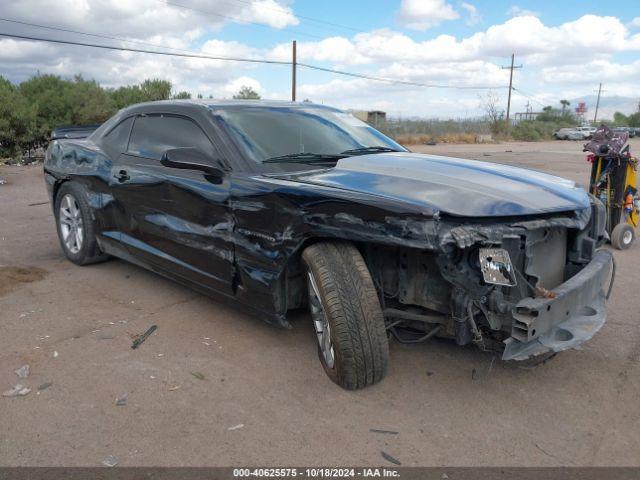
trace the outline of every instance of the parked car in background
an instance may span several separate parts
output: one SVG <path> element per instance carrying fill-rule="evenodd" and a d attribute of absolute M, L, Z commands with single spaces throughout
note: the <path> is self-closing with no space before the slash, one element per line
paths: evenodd
<path fill-rule="evenodd" d="M 638 129 L 624 126 L 617 126 L 619 127 L 614 127 L 613 130 L 616 133 L 627 133 L 629 136 L 629 138 L 634 138 L 637 134 Z"/>
<path fill-rule="evenodd" d="M 586 126 L 579 127 L 572 127 L 562 128 L 552 134 L 556 139 L 561 140 L 585 140 L 591 138 L 596 129 L 592 127 Z"/>
<path fill-rule="evenodd" d="M 569 140 L 580 141 L 585 140 L 588 138 L 587 134 L 588 133 L 578 129 L 573 129 L 573 130 L 569 132 L 566 139 Z"/>
<path fill-rule="evenodd" d="M 591 139 L 593 135 L 597 129 L 595 127 L 585 126 L 581 126 L 583 127 L 578 127 L 577 130 L 581 132 L 583 134 L 583 138 L 586 139 Z"/>
<path fill-rule="evenodd" d="M 575 132 L 575 128 L 571 127 L 566 127 L 568 128 L 562 128 L 553 133 L 554 138 L 558 140 L 568 140 L 570 135 Z"/>
<path fill-rule="evenodd" d="M 362 388 L 380 381 L 387 373 L 389 337 L 410 345 L 436 337 L 498 353 L 506 360 L 525 360 L 580 346 L 604 325 L 612 265 L 612 252 L 599 248 L 605 241 L 605 212 L 603 204 L 570 181 L 532 170 L 478 161 L 412 153 L 372 127 L 345 112 L 322 105 L 286 102 L 189 100 L 145 103 L 124 108 L 85 139 L 52 140 L 45 159 L 44 175 L 63 252 L 74 264 L 87 265 L 115 255 L 217 298 L 231 300 L 262 319 L 282 327 L 291 327 L 289 312 L 303 308 L 311 314 L 305 327 L 316 338 L 319 361 L 330 379 L 346 389 Z"/>

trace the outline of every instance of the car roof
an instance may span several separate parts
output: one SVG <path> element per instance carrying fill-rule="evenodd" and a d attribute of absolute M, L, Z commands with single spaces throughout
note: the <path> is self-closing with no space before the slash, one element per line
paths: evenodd
<path fill-rule="evenodd" d="M 176 99 L 138 103 L 125 107 L 95 130 L 90 138 L 95 140 L 109 133 L 111 129 L 125 118 L 132 115 L 166 113 L 181 114 L 194 113 L 197 108 L 200 112 L 228 108 L 244 108 L 259 107 L 271 109 L 313 109 L 337 112 L 343 112 L 333 107 L 307 102 L 296 102 L 276 100 L 212 99 Z"/>
<path fill-rule="evenodd" d="M 146 110 L 156 110 L 165 107 L 177 107 L 182 106 L 186 108 L 199 108 L 215 109 L 229 107 L 237 108 L 242 107 L 289 108 L 315 108 L 336 111 L 341 111 L 333 107 L 312 103 L 314 102 L 296 102 L 277 100 L 263 100 L 227 99 L 181 99 L 179 100 L 165 100 L 139 103 L 124 108 L 122 112 Z"/>

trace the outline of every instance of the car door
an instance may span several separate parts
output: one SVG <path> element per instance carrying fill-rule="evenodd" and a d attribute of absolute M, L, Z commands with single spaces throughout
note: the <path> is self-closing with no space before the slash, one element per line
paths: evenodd
<path fill-rule="evenodd" d="M 230 186 L 228 175 L 212 178 L 201 171 L 165 167 L 160 162 L 163 153 L 172 148 L 196 147 L 212 159 L 219 158 L 216 147 L 200 126 L 191 118 L 182 115 L 162 114 L 142 114 L 135 118 L 127 150 L 113 167 L 112 184 L 115 199 L 121 207 L 120 224 L 123 238 L 133 256 L 177 279 L 223 293 L 231 293 L 234 251 L 231 235 L 233 227 L 228 204 Z"/>

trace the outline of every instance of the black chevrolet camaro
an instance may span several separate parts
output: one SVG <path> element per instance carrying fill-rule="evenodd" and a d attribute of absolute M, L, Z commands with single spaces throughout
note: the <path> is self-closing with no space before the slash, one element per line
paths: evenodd
<path fill-rule="evenodd" d="M 477 161 L 411 153 L 372 127 L 337 109 L 308 103 L 252 101 L 170 101 L 139 104 L 123 109 L 85 138 L 53 139 L 48 148 L 44 169 L 62 249 L 69 260 L 83 266 L 115 255 L 217 298 L 232 300 L 255 315 L 282 327 L 289 327 L 287 311 L 308 308 L 318 342 L 319 361 L 331 379 L 346 389 L 361 388 L 381 380 L 387 371 L 389 337 L 404 343 L 419 343 L 435 336 L 500 352 L 506 361 L 540 357 L 575 347 L 592 337 L 606 321 L 606 296 L 612 264 L 612 254 L 599 248 L 605 239 L 603 205 L 570 181 L 535 171 Z"/>

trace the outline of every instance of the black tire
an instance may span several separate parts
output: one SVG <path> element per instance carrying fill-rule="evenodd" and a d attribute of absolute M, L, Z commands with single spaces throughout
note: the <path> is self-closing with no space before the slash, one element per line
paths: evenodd
<path fill-rule="evenodd" d="M 384 319 L 376 290 L 367 267 L 360 253 L 350 242 L 322 242 L 307 247 L 302 255 L 303 261 L 307 268 L 306 274 L 311 274 L 319 291 L 322 306 L 330 327 L 329 331 L 334 353 L 333 367 L 329 367 L 318 344 L 318 352 L 322 365 L 329 378 L 343 388 L 350 390 L 360 389 L 376 383 L 383 379 L 387 372 L 389 352 Z"/>
<path fill-rule="evenodd" d="M 61 247 L 66 257 L 72 262 L 78 265 L 86 265 L 104 261 L 109 258 L 107 254 L 102 253 L 96 241 L 94 222 L 91 214 L 91 210 L 86 198 L 86 194 L 83 187 L 76 182 L 70 181 L 62 184 L 56 194 L 54 205 L 54 215 L 56 223 L 56 227 Z M 81 244 L 77 252 L 72 251 L 65 242 L 63 237 L 62 226 L 60 219 L 61 215 L 61 203 L 66 196 L 70 196 L 75 200 L 82 223 L 83 236 Z"/>
<path fill-rule="evenodd" d="M 611 234 L 611 243 L 613 247 L 619 250 L 624 250 L 629 248 L 633 244 L 635 237 L 635 233 L 633 228 L 627 222 L 622 222 L 615 226 Z"/>

